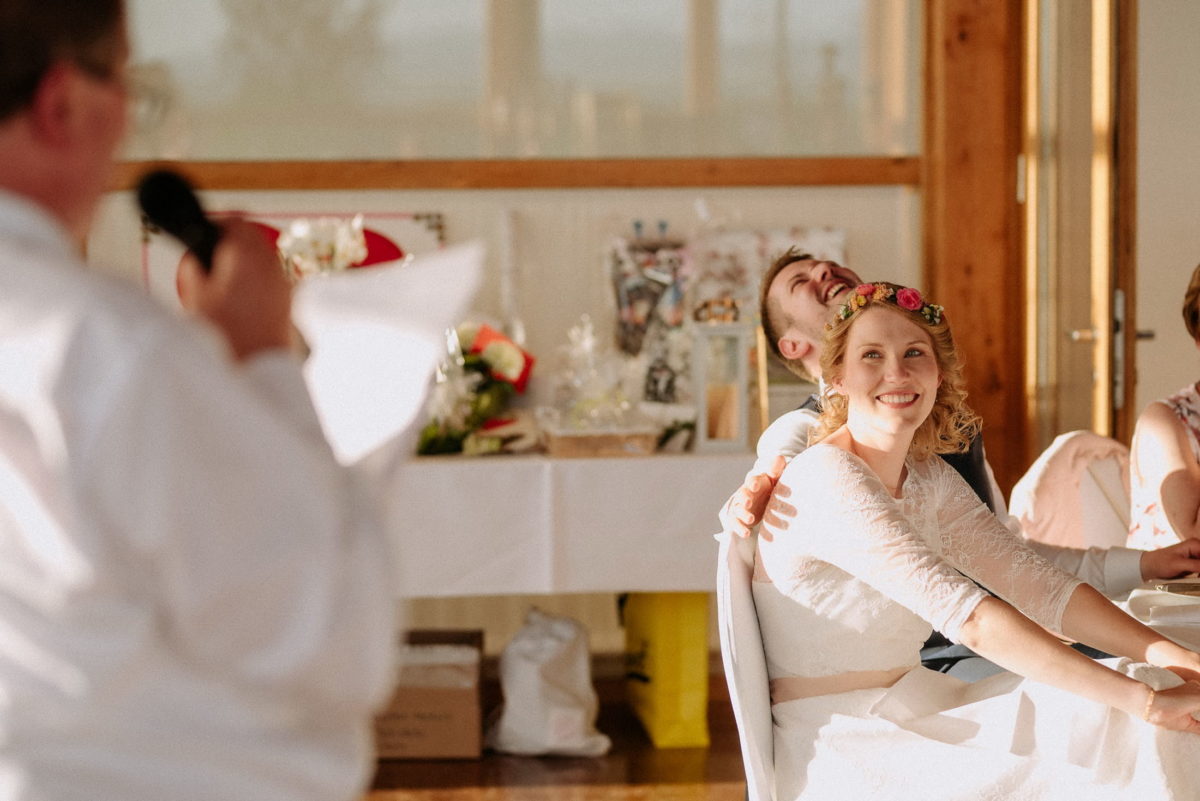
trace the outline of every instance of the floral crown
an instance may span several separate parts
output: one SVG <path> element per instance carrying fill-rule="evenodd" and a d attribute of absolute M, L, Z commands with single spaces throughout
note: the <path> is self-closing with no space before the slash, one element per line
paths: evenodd
<path fill-rule="evenodd" d="M 873 284 L 869 283 L 860 284 L 851 291 L 849 301 L 841 306 L 835 315 L 838 320 L 845 320 L 871 302 L 888 302 L 903 309 L 917 312 L 931 325 L 937 325 L 941 320 L 943 309 L 941 305 L 927 303 L 918 289 L 903 287 L 896 287 L 882 282 Z"/>

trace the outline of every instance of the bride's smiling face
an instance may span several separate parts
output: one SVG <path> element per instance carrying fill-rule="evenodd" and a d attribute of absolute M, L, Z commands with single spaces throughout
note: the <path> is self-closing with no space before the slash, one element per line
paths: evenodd
<path fill-rule="evenodd" d="M 929 415 L 933 407 L 941 376 L 929 333 L 902 313 L 877 305 L 860 311 L 847 336 L 842 373 L 830 384 L 835 391 L 846 396 L 848 405 L 847 421 L 851 429 L 864 426 L 880 432 L 912 434 Z"/>

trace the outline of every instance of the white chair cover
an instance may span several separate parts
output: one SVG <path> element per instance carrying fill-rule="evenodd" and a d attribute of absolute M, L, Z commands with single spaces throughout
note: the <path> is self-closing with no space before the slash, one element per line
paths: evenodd
<path fill-rule="evenodd" d="M 718 624 L 724 669 L 739 735 L 746 777 L 748 801 L 774 801 L 773 729 L 768 674 L 762 641 L 752 593 L 753 557 L 755 545 L 753 538 L 743 539 L 724 534 L 718 536 L 720 543 L 717 574 L 717 594 Z"/>
<path fill-rule="evenodd" d="M 1129 452 L 1124 444 L 1088 431 L 1074 431 L 1058 436 L 1014 487 L 1011 495 L 1010 512 L 1019 519 L 1024 533 L 1029 539 L 1054 545 L 1078 548 L 1124 546 L 1127 540 L 1130 518 Z"/>

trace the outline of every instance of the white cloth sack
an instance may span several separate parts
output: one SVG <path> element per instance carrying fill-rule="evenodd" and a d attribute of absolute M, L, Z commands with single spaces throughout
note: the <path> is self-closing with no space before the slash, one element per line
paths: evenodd
<path fill-rule="evenodd" d="M 598 699 L 590 678 L 590 659 L 586 630 L 580 623 L 569 618 L 553 616 L 531 608 L 525 623 L 505 648 L 500 657 L 500 681 L 504 700 L 498 716 L 487 731 L 486 745 L 494 750 L 523 755 L 597 756 L 606 753 L 611 745 L 610 739 L 595 729 Z"/>

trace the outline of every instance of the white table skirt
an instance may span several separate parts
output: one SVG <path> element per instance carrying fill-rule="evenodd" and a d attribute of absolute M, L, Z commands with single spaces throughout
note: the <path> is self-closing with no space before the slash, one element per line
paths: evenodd
<path fill-rule="evenodd" d="M 715 586 L 717 512 L 753 463 L 752 453 L 694 454 L 615 458 L 551 458 L 542 456 L 416 457 L 399 470 L 392 490 L 389 528 L 395 538 L 402 593 L 410 597 L 633 591 L 711 591 Z"/>

